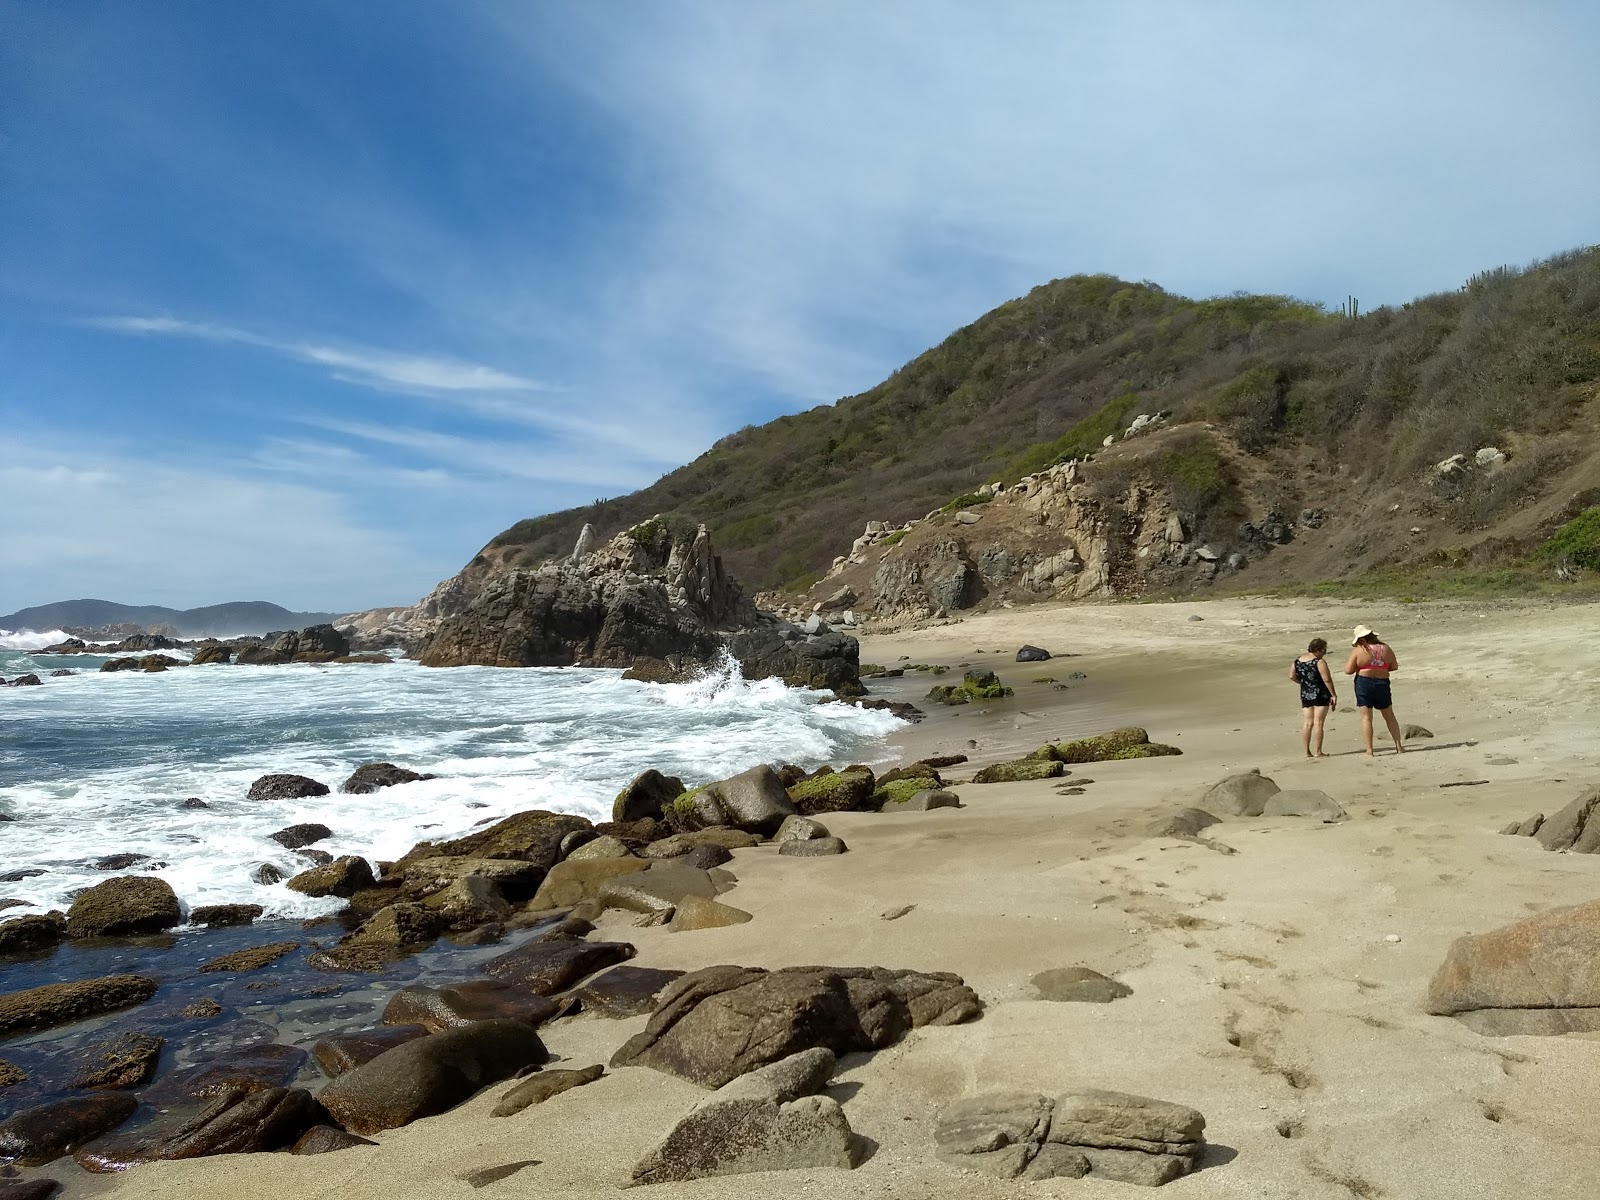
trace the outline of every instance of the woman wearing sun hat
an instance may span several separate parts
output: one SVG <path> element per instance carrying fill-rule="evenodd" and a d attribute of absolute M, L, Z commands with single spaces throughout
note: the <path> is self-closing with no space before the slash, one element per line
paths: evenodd
<path fill-rule="evenodd" d="M 1345 666 L 1345 674 L 1354 676 L 1355 702 L 1361 713 L 1362 731 L 1367 757 L 1374 757 L 1372 712 L 1376 710 L 1381 713 L 1398 753 L 1404 752 L 1401 730 L 1392 710 L 1390 674 L 1399 668 L 1397 657 L 1392 648 L 1386 644 L 1367 625 L 1357 625 L 1353 631 L 1352 650 Z"/>

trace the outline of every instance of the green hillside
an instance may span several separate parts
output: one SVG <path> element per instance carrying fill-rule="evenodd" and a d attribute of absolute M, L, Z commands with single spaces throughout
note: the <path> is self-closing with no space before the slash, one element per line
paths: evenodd
<path fill-rule="evenodd" d="M 1560 255 L 1525 269 L 1501 268 L 1478 275 L 1461 288 L 1350 318 L 1289 297 L 1244 294 L 1198 301 L 1102 274 L 1055 280 L 982 316 L 865 393 L 731 434 L 699 458 L 631 496 L 517 523 L 491 541 L 480 560 L 486 566 L 531 564 L 569 551 L 584 521 L 606 536 L 659 512 L 709 524 L 733 574 L 756 589 L 800 581 L 826 568 L 869 520 L 901 521 L 922 514 L 990 479 L 1014 479 L 1057 460 L 1090 453 L 1137 414 L 1171 411 L 1172 421 L 1213 420 L 1271 471 L 1306 459 L 1349 465 L 1371 484 L 1395 484 L 1452 454 L 1483 445 L 1516 446 L 1511 466 L 1456 499 L 1453 520 L 1481 530 L 1508 514 L 1580 451 L 1570 429 L 1600 388 L 1600 246 Z"/>

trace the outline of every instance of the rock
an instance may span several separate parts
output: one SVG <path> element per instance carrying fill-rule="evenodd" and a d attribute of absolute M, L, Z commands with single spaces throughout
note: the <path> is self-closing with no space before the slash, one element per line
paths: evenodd
<path fill-rule="evenodd" d="M 423 901 L 424 906 L 433 910 L 449 929 L 464 930 L 505 919 L 511 914 L 511 907 L 504 897 L 498 885 L 493 879 L 479 875 L 471 875 L 456 880 L 443 889 L 428 896 Z"/>
<path fill-rule="evenodd" d="M 731 852 L 719 845 L 708 843 L 695 846 L 684 854 L 667 861 L 693 869 L 708 870 L 721 866 L 732 859 Z"/>
<path fill-rule="evenodd" d="M 210 1099 L 230 1091 L 254 1092 L 287 1087 L 296 1077 L 308 1058 L 307 1052 L 298 1047 L 263 1041 L 227 1050 L 201 1062 L 167 1073 L 141 1095 L 145 1102 L 162 1107 L 177 1106 Z M 267 1026 L 266 1034 L 271 1037 L 271 1029 Z"/>
<path fill-rule="evenodd" d="M 340 792 L 348 794 L 372 794 L 383 788 L 414 782 L 436 779 L 435 775 L 418 773 L 387 762 L 371 762 L 358 767 L 340 786 Z"/>
<path fill-rule="evenodd" d="M 13 1159 L 23 1166 L 40 1166 L 55 1160 L 126 1121 L 138 1107 L 138 1099 L 126 1092 L 108 1092 L 85 1096 L 75 1096 L 25 1109 L 0 1122 L 0 1158 Z"/>
<path fill-rule="evenodd" d="M 956 793 L 941 789 L 921 789 L 914 792 L 904 801 L 887 803 L 881 811 L 888 812 L 927 811 L 940 808 L 961 808 L 959 797 Z"/>
<path fill-rule="evenodd" d="M 647 870 L 651 866 L 648 860 L 631 858 L 570 860 L 558 864 L 551 869 L 528 905 L 529 911 L 537 912 L 570 907 L 597 897 L 602 887 L 613 878 Z"/>
<path fill-rule="evenodd" d="M 178 900 L 172 889 L 164 880 L 151 876 L 124 876 L 108 880 L 79 894 L 68 911 L 66 934 L 74 939 L 98 936 L 122 936 L 160 932 L 178 925 L 182 918 Z"/>
<path fill-rule="evenodd" d="M 340 1125 L 353 1133 L 370 1134 L 402 1126 L 419 1118 L 444 1112 L 474 1095 L 481 1088 L 514 1074 L 524 1067 L 541 1064 L 549 1057 L 541 1040 L 530 1026 L 514 1020 L 487 1020 L 406 1042 L 335 1078 L 320 1092 L 321 1103 Z"/>
<path fill-rule="evenodd" d="M 150 861 L 150 856 L 138 853 L 125 852 L 100 858 L 90 864 L 90 869 L 104 872 L 124 870 L 139 863 Z"/>
<path fill-rule="evenodd" d="M 1219 553 L 1209 546 L 1203 545 L 1195 549 L 1195 557 L 1204 562 L 1209 562 L 1213 563 L 1218 561 L 1220 557 Z"/>
<path fill-rule="evenodd" d="M 1595 809 L 1600 808 L 1600 785 L 1586 791 L 1538 825 L 1534 835 L 1545 850 L 1560 851 L 1569 850 L 1581 853 L 1593 853 L 1600 848 L 1600 821 L 1594 818 Z"/>
<path fill-rule="evenodd" d="M 863 810 L 869 807 L 877 783 L 872 771 L 864 767 L 853 767 L 841 772 L 825 771 L 804 778 L 787 787 L 787 795 L 800 813 L 813 814 L 852 810 Z"/>
<path fill-rule="evenodd" d="M 671 862 L 653 864 L 652 870 L 615 877 L 601 886 L 595 898 L 603 908 L 620 908 L 654 918 L 651 924 L 669 920 L 675 906 L 686 897 L 695 896 L 710 899 L 721 891 L 708 872 L 679 866 Z"/>
<path fill-rule="evenodd" d="M 300 799 L 328 795 L 330 790 L 326 785 L 302 775 L 290 774 L 270 774 L 258 778 L 252 783 L 246 798 L 253 801 L 275 801 Z"/>
<path fill-rule="evenodd" d="M 1581 905 L 1552 909 L 1484 934 L 1458 937 L 1428 987 L 1426 1012 L 1454 1016 L 1476 1031 L 1489 1036 L 1536 1035 L 1600 1031 L 1600 900 Z"/>
<path fill-rule="evenodd" d="M 1311 789 L 1298 790 L 1281 790 L 1271 795 L 1265 802 L 1260 815 L 1269 817 L 1278 816 L 1310 817 L 1325 822 L 1341 821 L 1347 819 L 1347 814 L 1336 802 L 1323 791 Z"/>
<path fill-rule="evenodd" d="M 490 1113 L 490 1117 L 504 1117 L 513 1115 L 528 1107 L 541 1103 L 563 1092 L 598 1080 L 603 1074 L 603 1065 L 597 1064 L 575 1070 L 546 1070 L 533 1074 L 508 1090 Z"/>
<path fill-rule="evenodd" d="M 648 769 L 635 777 L 614 799 L 612 820 L 616 822 L 631 822 L 647 817 L 660 820 L 665 807 L 686 791 L 683 781 L 677 777 L 665 775 L 654 769 Z"/>
<path fill-rule="evenodd" d="M 688 974 L 665 990 L 646 1028 L 617 1051 L 612 1066 L 642 1064 L 708 1087 L 720 1087 L 740 1075 L 818 1045 L 838 1053 L 882 1048 L 898 1040 L 910 1027 L 955 1023 L 978 1014 L 977 996 L 955 975 L 869 968 L 798 967 L 774 971 L 719 965 Z"/>
<path fill-rule="evenodd" d="M 1065 1094 L 1055 1100 L 1028 1092 L 994 1092 L 957 1102 L 941 1112 L 934 1132 L 940 1159 L 1005 1179 L 1075 1178 L 1091 1175 L 1155 1187 L 1194 1170 L 1203 1148 L 1204 1119 L 1197 1111 L 1175 1104 L 1114 1092 L 1088 1090 Z"/>
<path fill-rule="evenodd" d="M 327 865 L 315 866 L 290 878 L 285 885 L 290 889 L 312 897 L 334 897 L 348 898 L 357 891 L 372 886 L 375 881 L 370 865 L 365 859 L 357 856 L 344 856 Z"/>
<path fill-rule="evenodd" d="M 63 923 L 58 919 L 43 915 L 27 915 L 0 922 L 0 957 L 34 953 L 52 948 L 60 942 L 64 935 Z"/>
<path fill-rule="evenodd" d="M 224 904 L 194 907 L 190 913 L 190 924 L 215 928 L 248 925 L 263 914 L 264 909 L 261 905 L 247 904 Z"/>
<path fill-rule="evenodd" d="M 290 1149 L 289 1153 L 299 1155 L 328 1153 L 363 1146 L 378 1145 L 374 1142 L 330 1125 L 320 1124 L 312 1127 L 297 1140 Z"/>
<path fill-rule="evenodd" d="M 1124 727 L 1091 737 L 1041 748 L 1033 757 L 1050 758 L 1071 765 L 1095 762 L 1179 755 L 1181 750 L 1170 746 L 1150 742 L 1146 730 L 1138 727 Z"/>
<path fill-rule="evenodd" d="M 412 986 L 394 993 L 383 1011 L 383 1024 L 394 1026 L 419 1026 L 431 1033 L 439 1033 L 477 1021 L 499 1019 L 518 1020 L 535 1027 L 561 1012 L 561 1006 L 545 996 L 530 991 L 524 987 L 493 980 L 473 980 L 440 987 Z"/>
<path fill-rule="evenodd" d="M 745 923 L 753 919 L 752 913 L 712 900 L 697 896 L 687 896 L 677 903 L 672 917 L 668 923 L 670 931 L 677 932 L 710 929 Z"/>
<path fill-rule="evenodd" d="M 230 662 L 233 652 L 232 647 L 218 643 L 200 647 L 194 654 L 190 661 L 192 665 L 226 664 Z"/>
<path fill-rule="evenodd" d="M 1492 446 L 1480 448 L 1474 455 L 1474 465 L 1481 469 L 1493 468 L 1503 465 L 1509 458 L 1501 449 Z"/>
<path fill-rule="evenodd" d="M 684 975 L 682 971 L 619 966 L 606 971 L 573 990 L 569 995 L 578 1002 L 582 1011 L 602 1017 L 618 1019 L 647 1014 L 656 1008 L 658 995 L 670 984 Z"/>
<path fill-rule="evenodd" d="M 254 1092 L 237 1089 L 224 1090 L 209 1106 L 179 1129 L 151 1147 L 152 1157 L 160 1159 L 183 1159 L 229 1153 L 249 1153 L 276 1150 L 291 1145 L 318 1122 L 323 1109 L 305 1089 L 276 1087 Z"/>
<path fill-rule="evenodd" d="M 801 816 L 787 817 L 774 835 L 774 841 L 780 843 L 791 840 L 812 840 L 831 836 L 828 829 L 820 822 Z"/>
<path fill-rule="evenodd" d="M 591 836 L 593 824 L 583 817 L 540 810 L 529 810 L 514 814 L 465 837 L 440 843 L 422 843 L 412 848 L 400 861 L 401 867 L 424 858 L 451 856 L 485 858 L 513 859 L 536 864 L 548 871 L 559 862 L 564 852 L 563 845 L 571 835 Z"/>
<path fill-rule="evenodd" d="M 282 871 L 272 863 L 260 863 L 253 870 L 251 874 L 252 881 L 260 885 L 269 886 L 282 882 L 285 877 Z"/>
<path fill-rule="evenodd" d="M 853 1134 L 840 1106 L 831 1098 L 814 1094 L 824 1087 L 834 1068 L 834 1055 L 824 1048 L 804 1051 L 735 1079 L 695 1106 L 659 1144 L 646 1153 L 633 1168 L 632 1181 L 636 1186 L 732 1174 L 821 1167 L 850 1168 L 855 1162 Z"/>
<path fill-rule="evenodd" d="M 1201 798 L 1200 803 L 1203 808 L 1236 816 L 1260 817 L 1267 802 L 1281 790 L 1274 781 L 1254 771 L 1228 777 L 1210 787 Z"/>
<path fill-rule="evenodd" d="M 1157 819 L 1146 828 L 1146 837 L 1197 838 L 1203 830 L 1221 823 L 1219 818 L 1201 808 L 1187 807 Z"/>
<path fill-rule="evenodd" d="M 1048 970 L 1033 976 L 1031 980 L 1042 1000 L 1064 1002 L 1108 1003 L 1132 994 L 1132 989 L 1126 985 L 1087 968 L 1073 967 Z"/>
<path fill-rule="evenodd" d="M 182 1016 L 192 1019 L 209 1019 L 221 1015 L 224 1011 L 220 1005 L 208 997 L 203 997 L 185 1006 L 179 1010 Z"/>
<path fill-rule="evenodd" d="M 994 764 L 984 768 L 974 775 L 972 782 L 978 784 L 1005 783 L 1038 780 L 1062 776 L 1067 773 L 1061 761 L 1030 758 Z"/>
<path fill-rule="evenodd" d="M 164 1042 L 162 1037 L 129 1031 L 114 1035 L 85 1049 L 81 1056 L 82 1061 L 69 1085 L 74 1089 L 103 1090 L 133 1089 L 142 1086 L 154 1075 Z"/>
<path fill-rule="evenodd" d="M 480 877 L 493 884 L 500 894 L 508 900 L 523 901 L 534 895 L 545 877 L 545 869 L 540 863 L 514 859 L 451 856 L 417 858 L 385 869 L 385 882 L 397 879 L 400 891 L 406 898 L 425 901 L 468 878 Z M 589 842 L 579 848 L 586 852 L 594 842 Z"/>
<path fill-rule="evenodd" d="M 300 948 L 300 942 L 286 941 L 243 949 L 208 961 L 197 968 L 201 972 L 240 972 L 261 969 Z"/>
<path fill-rule="evenodd" d="M 0 1058 L 0 1091 L 28 1081 L 28 1077 L 25 1071 L 13 1063 Z"/>
<path fill-rule="evenodd" d="M 427 945 L 448 927 L 448 919 L 424 904 L 402 902 L 382 907 L 344 939 L 342 945 L 349 948 L 400 949 Z"/>
<path fill-rule="evenodd" d="M 595 859 L 624 859 L 633 857 L 628 844 L 616 836 L 603 835 L 581 846 L 569 854 L 566 861 L 583 861 Z"/>
<path fill-rule="evenodd" d="M 385 1051 L 433 1032 L 442 1032 L 443 1028 L 431 1030 L 421 1025 L 391 1024 L 351 1033 L 329 1035 L 314 1043 L 311 1052 L 320 1069 L 330 1079 L 372 1060 Z"/>
<path fill-rule="evenodd" d="M 781 843 L 778 849 L 779 855 L 787 857 L 811 857 L 840 855 L 848 851 L 846 843 L 838 837 L 830 836 L 822 838 L 803 840 L 788 840 Z"/>
<path fill-rule="evenodd" d="M 628 943 L 590 942 L 566 934 L 537 938 L 484 964 L 484 971 L 497 979 L 524 986 L 541 995 L 552 995 L 602 969 L 634 957 L 635 948 Z"/>
<path fill-rule="evenodd" d="M 1417 739 L 1430 739 L 1434 737 L 1433 732 L 1424 727 L 1414 724 L 1408 724 L 1402 728 L 1402 739 L 1406 741 Z"/>
<path fill-rule="evenodd" d="M 317 823 L 302 823 L 282 829 L 270 835 L 271 839 L 288 849 L 296 850 L 332 836 L 332 831 L 327 826 Z"/>
<path fill-rule="evenodd" d="M 687 853 L 695 847 L 703 845 L 715 845 L 728 850 L 744 849 L 762 843 L 759 836 L 735 829 L 723 827 L 715 827 L 673 835 L 648 844 L 642 852 L 647 859 L 673 858 Z"/>
<path fill-rule="evenodd" d="M 785 817 L 798 812 L 777 773 L 769 766 L 761 764 L 728 779 L 712 783 L 692 794 L 686 815 L 694 826 L 726 826 L 765 836 L 773 834 Z"/>
<path fill-rule="evenodd" d="M 0 1179 L 0 1200 L 49 1200 L 60 1186 L 57 1180 L 46 1177 L 36 1177 L 31 1179 L 21 1180 L 10 1180 Z"/>
<path fill-rule="evenodd" d="M 1024 645 L 1016 652 L 1015 661 L 1020 662 L 1037 662 L 1050 660 L 1052 656 L 1050 652 L 1041 648 L 1030 645 Z"/>

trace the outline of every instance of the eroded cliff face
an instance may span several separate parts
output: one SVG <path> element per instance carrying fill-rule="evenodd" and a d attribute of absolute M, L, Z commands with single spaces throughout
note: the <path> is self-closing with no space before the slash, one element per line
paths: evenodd
<path fill-rule="evenodd" d="M 570 556 L 535 568 L 492 574 L 470 590 L 450 580 L 416 608 L 433 603 L 438 616 L 416 613 L 417 627 L 433 622 L 418 655 L 423 665 L 570 666 L 626 668 L 643 678 L 668 681 L 693 675 L 731 652 L 749 678 L 778 677 L 793 685 L 851 691 L 858 687 L 858 648 L 854 639 L 821 626 L 808 632 L 756 608 L 726 573 L 705 527 L 676 535 L 664 522 L 655 519 L 625 531 L 600 547 L 587 527 Z"/>

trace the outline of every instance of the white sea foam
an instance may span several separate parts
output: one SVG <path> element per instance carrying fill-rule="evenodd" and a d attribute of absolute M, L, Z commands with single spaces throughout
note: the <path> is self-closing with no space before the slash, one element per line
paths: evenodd
<path fill-rule="evenodd" d="M 0 629 L 0 650 L 31 651 L 58 644 L 66 640 L 70 635 L 60 629 L 42 632 L 27 630 L 13 631 Z"/>
<path fill-rule="evenodd" d="M 427 669 L 405 661 L 386 666 L 198 667 L 155 674 L 95 672 L 102 658 L 31 656 L 11 648 L 0 656 L 2 675 L 67 666 L 81 672 L 34 688 L 0 690 L 0 812 L 17 818 L 0 826 L 0 874 L 42 868 L 44 875 L 0 883 L 0 895 L 41 907 L 65 906 L 74 890 L 106 878 L 89 865 L 102 856 L 133 851 L 167 865 L 129 868 L 166 877 L 187 905 L 251 901 L 283 916 L 312 915 L 337 905 L 249 880 L 254 865 L 270 861 L 288 875 L 309 864 L 268 837 L 290 823 L 321 822 L 334 831 L 317 849 L 393 859 L 419 840 L 457 836 L 484 822 L 533 807 L 608 819 L 613 795 L 637 772 L 651 766 L 696 784 L 763 762 L 871 761 L 874 742 L 900 724 L 890 714 L 831 703 L 771 681 L 748 683 L 727 667 L 693 683 L 657 685 L 622 680 L 617 671 L 477 668 Z M 357 796 L 336 791 L 355 766 L 368 761 L 389 761 L 440 777 Z M 253 779 L 272 771 L 305 774 L 334 788 L 330 795 L 294 801 L 252 802 L 244 798 Z M 191 795 L 207 801 L 207 810 L 182 807 Z"/>

